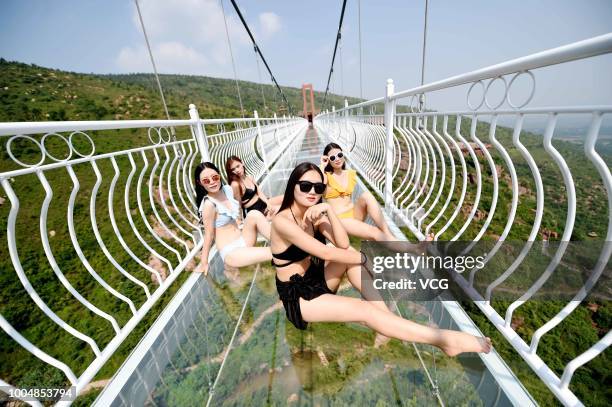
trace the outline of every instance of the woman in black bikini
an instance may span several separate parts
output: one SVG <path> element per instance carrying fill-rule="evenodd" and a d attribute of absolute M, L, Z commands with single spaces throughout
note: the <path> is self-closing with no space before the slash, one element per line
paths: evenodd
<path fill-rule="evenodd" d="M 271 238 L 272 263 L 276 268 L 276 283 L 279 296 L 285 308 L 287 317 L 297 329 L 306 329 L 308 322 L 361 322 L 382 335 L 407 341 L 430 344 L 438 347 L 448 355 L 452 356 L 465 352 L 489 352 L 491 348 L 490 338 L 480 338 L 463 332 L 427 327 L 400 317 L 390 311 L 382 301 L 365 301 L 361 299 L 334 295 L 340 284 L 342 277 L 346 273 L 350 282 L 357 290 L 361 291 L 361 265 L 366 260 L 363 254 L 349 248 L 348 236 L 339 219 L 330 206 L 320 201 L 325 189 L 322 172 L 315 164 L 306 162 L 299 165 L 291 173 L 279 212 L 272 221 Z M 332 242 L 335 247 L 326 245 L 326 239 Z"/>
<path fill-rule="evenodd" d="M 234 192 L 234 198 L 241 203 L 244 218 L 250 210 L 258 210 L 269 218 L 276 213 L 282 199 L 282 195 L 268 199 L 258 186 L 254 179 L 250 176 L 246 175 L 245 167 L 242 161 L 239 157 L 232 155 L 226 161 L 225 168 L 228 181 Z M 248 184 L 252 185 L 250 188 Z"/>

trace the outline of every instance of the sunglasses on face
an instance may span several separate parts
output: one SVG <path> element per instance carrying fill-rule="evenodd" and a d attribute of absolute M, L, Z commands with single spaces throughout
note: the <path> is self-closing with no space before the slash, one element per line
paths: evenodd
<path fill-rule="evenodd" d="M 210 179 L 208 178 L 203 178 L 200 180 L 203 185 L 208 185 L 213 182 L 216 182 L 220 180 L 220 176 L 218 175 L 212 175 Z"/>
<path fill-rule="evenodd" d="M 306 193 L 310 192 L 314 186 L 314 192 L 319 195 L 323 194 L 326 188 L 326 184 L 319 182 L 314 183 L 309 181 L 298 181 L 297 185 L 298 184 L 301 192 Z"/>
<path fill-rule="evenodd" d="M 344 156 L 343 152 L 339 152 L 337 155 L 333 155 L 329 156 L 330 161 L 335 161 L 337 156 L 338 159 L 345 157 Z"/>

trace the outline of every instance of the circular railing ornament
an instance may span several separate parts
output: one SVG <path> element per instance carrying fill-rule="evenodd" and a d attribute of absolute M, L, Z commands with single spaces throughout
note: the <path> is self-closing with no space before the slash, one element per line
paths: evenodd
<path fill-rule="evenodd" d="M 167 128 L 169 127 L 160 127 L 158 130 L 158 131 L 160 135 L 160 139 L 162 143 L 168 143 L 172 141 L 172 136 L 171 131 Z M 162 133 L 163 133 L 165 132 L 167 136 L 167 140 L 165 139 L 164 138 Z"/>
<path fill-rule="evenodd" d="M 155 145 L 158 145 L 162 143 L 162 136 L 159 129 L 154 127 L 150 127 L 148 130 L 148 137 L 151 143 Z M 152 136 L 152 131 L 155 131 L 157 134 L 157 141 L 154 140 Z"/>
<path fill-rule="evenodd" d="M 56 162 L 66 162 L 72 157 L 73 153 L 73 148 L 71 144 L 65 137 L 60 134 L 56 133 L 47 133 L 42 137 L 41 142 L 41 146 L 44 154 L 52 160 Z M 60 138 L 66 145 L 68 149 L 68 153 L 66 157 L 62 159 L 58 158 L 51 154 L 49 150 L 46 145 L 46 141 L 54 136 Z"/>
<path fill-rule="evenodd" d="M 466 99 L 467 104 L 470 109 L 470 110 L 475 111 L 479 109 L 485 102 L 486 91 L 485 88 L 484 84 L 481 79 L 477 81 L 472 83 L 472 84 L 468 90 L 467 94 Z M 471 103 L 470 98 L 472 92 L 474 88 L 477 84 L 481 86 L 482 90 L 482 97 L 479 104 L 475 106 Z"/>
<path fill-rule="evenodd" d="M 485 104 L 488 108 L 492 110 L 496 110 L 501 107 L 507 98 L 508 90 L 508 84 L 505 77 L 500 76 L 490 79 L 484 91 L 484 100 Z M 497 81 L 497 80 L 501 80 L 504 85 L 504 95 L 500 101 L 497 105 L 493 106 L 489 103 L 489 98 L 488 96 L 491 85 Z"/>
<path fill-rule="evenodd" d="M 81 131 L 75 131 L 70 134 L 70 135 L 68 140 L 72 150 L 75 154 L 83 158 L 87 158 L 93 156 L 95 152 L 95 144 L 91 138 L 88 134 Z M 74 136 L 84 136 L 91 146 L 91 151 L 87 154 L 83 154 L 77 150 L 77 149 L 74 144 Z"/>
<path fill-rule="evenodd" d="M 517 73 L 516 73 L 510 81 L 508 85 L 508 89 L 506 94 L 506 98 L 508 105 L 514 109 L 519 109 L 525 107 L 532 99 L 535 93 L 536 86 L 536 82 L 534 74 L 530 71 L 522 71 Z M 517 78 L 526 73 L 531 79 L 532 85 L 530 93 L 528 97 L 522 104 L 516 105 L 512 102 L 510 95 L 510 91 L 514 83 Z"/>
<path fill-rule="evenodd" d="M 19 165 L 23 167 L 36 167 L 41 165 L 45 160 L 45 151 L 41 144 L 37 140 L 30 136 L 26 135 L 16 135 L 11 137 L 8 141 L 6 146 L 7 152 L 12 160 Z M 12 147 L 13 142 L 20 139 L 29 140 L 35 144 L 39 149 L 41 156 L 40 161 L 34 164 L 29 164 L 24 162 L 20 160 L 13 154 Z"/>

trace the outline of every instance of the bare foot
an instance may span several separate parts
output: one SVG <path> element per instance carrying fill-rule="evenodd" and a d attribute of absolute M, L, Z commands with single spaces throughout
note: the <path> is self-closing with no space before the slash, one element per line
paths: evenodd
<path fill-rule="evenodd" d="M 386 336 L 379 333 L 377 333 L 375 339 L 374 344 L 374 348 L 377 349 L 387 344 L 391 339 L 391 338 Z"/>
<path fill-rule="evenodd" d="M 478 337 L 464 332 L 448 330 L 442 330 L 441 337 L 442 335 L 440 349 L 449 356 L 455 356 L 465 352 L 489 353 L 492 346 L 491 339 L 488 337 Z"/>

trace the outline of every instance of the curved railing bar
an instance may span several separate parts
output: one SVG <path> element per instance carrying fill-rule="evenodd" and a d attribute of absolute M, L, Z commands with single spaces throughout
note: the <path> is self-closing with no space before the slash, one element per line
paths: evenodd
<path fill-rule="evenodd" d="M 77 380 L 76 376 L 68 366 L 60 361 L 54 358 L 34 345 L 29 341 L 10 325 L 6 319 L 0 314 L 0 326 L 9 336 L 30 353 L 32 354 L 44 362 L 62 371 L 73 385 L 76 384 Z"/>
<path fill-rule="evenodd" d="M 451 183 L 449 187 L 450 191 L 454 190 L 455 170 L 454 159 L 451 151 L 448 145 L 437 131 L 437 116 L 433 116 L 432 125 L 432 129 L 430 133 L 436 141 L 436 145 L 441 163 L 440 185 L 432 203 L 429 208 L 418 220 L 417 226 L 421 230 L 424 221 L 431 213 L 438 204 L 443 193 L 446 179 L 446 163 L 445 156 L 440 147 L 442 145 L 444 148 L 451 164 Z M 428 235 L 431 226 L 431 222 L 426 229 L 425 234 Z"/>
<path fill-rule="evenodd" d="M 165 264 L 170 272 L 173 272 L 173 267 L 170 261 L 164 256 L 163 256 L 150 246 L 139 231 L 135 224 L 131 214 L 130 205 L 129 193 L 132 179 L 137 167 L 134 159 L 132 153 L 128 153 L 128 157 L 130 162 L 131 169 L 126 182 L 126 189 L 124 195 L 124 203 L 126 211 L 126 215 L 129 223 L 134 234 L 143 246 L 153 255 Z M 137 204 L 144 223 L 147 228 L 152 235 L 156 236 L 153 230 L 148 223 L 146 217 L 143 212 L 141 198 L 140 199 L 142 181 L 146 170 L 146 166 L 144 166 L 137 183 Z M 160 285 L 162 282 L 162 277 L 156 270 L 155 274 Z"/>
<path fill-rule="evenodd" d="M 533 176 L 536 189 L 536 212 L 531 230 L 527 240 L 527 244 L 523 247 L 513 263 L 509 266 L 507 270 L 490 284 L 486 290 L 486 302 L 490 301 L 493 290 L 511 276 L 522 262 L 529 252 L 536 238 L 540 227 L 544 206 L 544 190 L 542 178 L 537 165 L 532 155 L 520 141 L 520 134 L 524 119 L 524 115 L 519 115 L 519 119 L 516 124 L 515 130 L 513 133 L 513 144 L 519 151 L 522 157 L 527 163 Z M 549 115 L 545 132 L 554 132 L 554 124 Z"/>
<path fill-rule="evenodd" d="M 612 254 L 612 216 L 609 215 L 607 233 L 603 248 L 595 266 L 588 279 L 571 301 L 565 306 L 550 320 L 533 333 L 530 349 L 535 354 L 540 338 L 547 333 L 560 323 L 567 316 L 574 311 L 594 286 L 599 279 Z M 595 146 L 601 125 L 603 115 L 599 112 L 594 112 L 592 119 L 586 138 L 585 147 L 585 154 L 597 170 L 602 179 L 608 195 L 608 214 L 612 213 L 612 176 L 607 165 L 596 151 Z"/>
<path fill-rule="evenodd" d="M 176 168 L 176 172 L 174 176 L 175 185 L 182 207 L 191 218 L 192 220 L 188 220 L 179 209 L 179 213 L 182 219 L 188 223 L 193 228 L 199 227 L 192 221 L 198 217 L 195 213 L 195 203 L 190 201 L 189 200 L 189 205 L 185 199 L 185 195 L 190 196 L 185 184 L 185 174 L 187 166 L 188 158 L 187 154 L 185 150 L 185 146 L 184 143 L 181 147 L 179 162 Z M 183 188 L 185 189 L 185 193 L 183 193 Z"/>
<path fill-rule="evenodd" d="M 561 171 L 567 193 L 567 215 L 561 242 L 555 254 L 543 273 L 529 289 L 517 300 L 508 307 L 506 314 L 506 321 L 511 321 L 512 315 L 514 311 L 532 297 L 545 283 L 555 270 L 557 266 L 561 261 L 572 235 L 576 213 L 576 196 L 575 187 L 571 173 L 567 164 L 559 152 L 552 145 L 553 130 L 545 133 L 544 138 L 544 147 L 546 151 L 553 159 Z M 556 115 L 553 116 L 552 123 L 552 129 L 556 123 Z"/>
<path fill-rule="evenodd" d="M 179 218 L 183 220 L 186 224 L 193 228 L 197 227 L 191 221 L 184 217 L 174 198 L 172 184 L 173 169 L 179 159 L 177 152 L 176 146 L 172 146 L 175 153 L 174 158 L 170 161 L 170 157 L 170 155 L 166 146 L 164 146 L 164 150 L 166 157 L 166 165 L 169 160 L 170 164 L 167 172 L 166 181 L 168 196 L 170 199 L 172 209 L 178 214 Z M 193 233 L 184 228 L 171 212 L 164 199 L 163 205 L 167 215 L 176 226 L 185 234 L 195 240 Z M 163 178 L 161 174 L 163 174 L 163 169 L 160 175 L 160 196 L 163 195 Z"/>
<path fill-rule="evenodd" d="M 190 232 L 185 230 L 173 217 L 168 208 L 164 195 L 164 191 L 168 191 L 164 187 L 164 180 L 166 169 L 168 166 L 170 159 L 166 146 L 164 145 L 163 147 L 165 158 L 160 168 L 157 182 L 158 188 L 157 194 L 160 202 L 159 204 L 163 209 L 165 214 L 178 229 L 189 236 L 191 236 Z M 183 246 L 186 252 L 189 252 L 189 247 L 184 239 L 180 238 L 174 230 L 169 228 L 167 224 L 163 221 L 156 208 L 153 211 L 161 225 L 170 235 L 173 239 Z M 155 164 L 150 175 L 149 182 L 150 187 L 149 192 L 150 202 L 152 207 L 155 207 L 154 196 L 153 178 L 161 160 L 156 148 L 153 151 L 155 158 Z"/>
<path fill-rule="evenodd" d="M 444 214 L 449 206 L 455 191 L 456 175 L 456 170 L 455 161 L 451 152 L 448 153 L 451 160 L 451 181 L 447 197 L 441 209 L 432 221 L 426 226 L 425 234 L 428 235 L 433 227 Z M 448 134 L 448 115 L 444 115 L 443 118 L 442 134 L 447 141 L 444 145 L 452 144 L 453 147 L 458 156 L 462 166 L 463 180 L 462 190 L 464 191 L 467 187 L 467 172 L 465 160 L 456 141 Z M 440 234 L 436 234 L 434 238 L 435 241 Z"/>
<path fill-rule="evenodd" d="M 134 315 L 137 311 L 132 301 L 109 285 L 93 268 L 83 253 L 77 238 L 76 231 L 74 227 L 74 206 L 77 194 L 80 188 L 80 184 L 76 175 L 71 165 L 67 165 L 66 168 L 73 183 L 73 187 L 70 196 L 68 205 L 67 222 L 70 236 L 72 244 L 81 262 L 89 273 L 103 288 L 114 296 L 127 304 Z"/>
<path fill-rule="evenodd" d="M 147 298 L 151 297 L 148 287 L 141 281 L 125 270 L 116 260 L 111 254 L 103 241 L 98 228 L 96 217 L 96 200 L 99 188 L 102 181 L 102 177 L 98 167 L 95 161 L 92 161 L 91 164 L 96 176 L 96 181 L 92 189 L 90 200 L 90 219 L 95 238 L 101 250 L 114 267 L 123 275 L 131 281 L 141 287 L 144 291 Z"/>
<path fill-rule="evenodd" d="M 57 325 L 73 336 L 89 344 L 94 354 L 99 355 L 100 350 L 94 340 L 76 329 L 62 319 L 45 304 L 29 281 L 23 269 L 19 256 L 16 242 L 15 229 L 17 214 L 19 211 L 20 203 L 18 198 L 7 179 L 1 179 L 1 183 L 11 203 L 11 208 L 9 212 L 7 224 L 7 238 L 9 250 L 9 254 L 16 273 L 22 285 L 30 297 L 43 313 L 53 321 Z"/>
<path fill-rule="evenodd" d="M 141 217 L 152 236 L 167 249 L 174 253 L 179 262 L 183 260 L 180 252 L 170 245 L 157 234 L 149 222 L 145 213 L 141 197 L 142 183 L 146 171 L 149 166 L 149 161 L 144 151 L 141 151 L 141 156 L 144 163 L 138 179 L 138 184 L 136 190 L 136 196 L 138 199 L 138 208 Z M 155 207 L 155 203 L 153 199 L 154 190 L 153 187 L 153 176 L 157 163 L 151 169 L 151 173 L 149 176 L 148 186 L 149 192 L 149 203 L 151 206 L 151 210 L 155 218 L 159 223 L 159 216 Z M 160 226 L 164 227 L 166 231 L 169 229 L 160 223 Z"/>
<path fill-rule="evenodd" d="M 458 240 L 461 235 L 466 231 L 473 219 L 478 208 L 480 202 L 482 187 L 482 175 L 479 161 L 470 143 L 461 135 L 459 126 L 458 129 L 457 127 L 457 136 L 464 144 L 469 152 L 470 156 L 473 160 L 476 173 L 475 182 L 476 180 L 476 195 L 472 203 L 472 208 L 468 216 L 463 225 L 455 235 L 450 240 L 451 242 Z M 472 139 L 476 138 L 475 134 L 477 125 L 477 118 L 474 114 L 471 119 L 470 134 Z M 459 116 L 456 121 L 459 122 Z"/>
<path fill-rule="evenodd" d="M 155 275 L 158 280 L 158 283 L 161 283 L 161 276 L 156 270 L 145 263 L 132 251 L 125 241 L 121 232 L 118 227 L 113 208 L 114 196 L 117 182 L 120 174 L 120 170 L 114 157 L 111 157 L 111 163 L 115 172 L 114 176 L 113 176 L 109 190 L 108 201 L 109 216 L 113 230 L 117 238 L 121 245 L 131 258 L 142 267 Z M 133 175 L 134 168 L 132 166 L 132 170 L 129 175 Z M 129 176 L 127 186 L 131 179 Z M 126 185 L 126 193 L 128 189 Z M 150 294 L 146 296 L 150 298 Z"/>
<path fill-rule="evenodd" d="M 40 227 L 41 240 L 45 254 L 54 272 L 64 287 L 82 304 L 88 309 L 94 313 L 110 322 L 116 333 L 120 332 L 120 328 L 115 318 L 101 310 L 86 299 L 74 288 L 61 271 L 57 263 L 50 246 L 47 230 L 47 223 L 46 225 L 48 211 L 53 195 L 52 189 L 45 176 L 41 170 L 37 174 L 46 194 L 41 210 Z"/>

